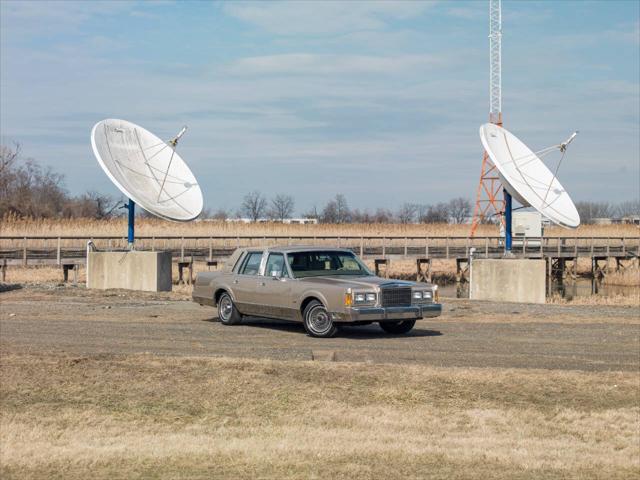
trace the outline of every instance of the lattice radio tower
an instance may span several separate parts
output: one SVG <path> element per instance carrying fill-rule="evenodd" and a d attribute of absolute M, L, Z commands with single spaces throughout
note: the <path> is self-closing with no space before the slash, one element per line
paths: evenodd
<path fill-rule="evenodd" d="M 489 87 L 490 103 L 489 122 L 502 126 L 501 64 L 501 0 L 489 0 L 489 21 L 490 83 Z M 503 189 L 495 166 L 485 151 L 483 156 L 480 179 L 478 186 L 471 232 L 473 237 L 479 224 L 485 220 L 501 214 L 504 210 L 504 198 L 499 198 Z"/>

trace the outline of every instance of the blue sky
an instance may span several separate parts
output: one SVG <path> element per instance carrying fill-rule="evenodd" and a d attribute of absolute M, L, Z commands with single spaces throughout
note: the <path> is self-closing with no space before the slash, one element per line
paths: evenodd
<path fill-rule="evenodd" d="M 3 143 L 19 141 L 25 154 L 66 174 L 67 187 L 76 194 L 90 189 L 117 194 L 94 159 L 88 138 L 92 125 L 103 118 L 126 118 L 168 139 L 185 123 L 190 127 L 179 148 L 201 183 L 207 208 L 235 209 L 246 192 L 257 189 L 269 196 L 282 192 L 295 196 L 297 211 L 321 204 L 337 193 L 344 193 L 353 208 L 396 208 L 404 202 L 434 203 L 458 196 L 474 198 L 482 154 L 477 128 L 488 116 L 488 1 L 381 2 L 174 2 L 166 1 L 36 2 L 1 0 L 0 5 L 0 134 Z M 562 165 L 559 178 L 575 200 L 631 200 L 640 196 L 640 1 L 527 1 L 503 0 L 503 110 L 505 125 L 535 150 L 560 142 L 576 129 L 581 132 Z M 559 157 L 550 157 L 552 167 Z"/>

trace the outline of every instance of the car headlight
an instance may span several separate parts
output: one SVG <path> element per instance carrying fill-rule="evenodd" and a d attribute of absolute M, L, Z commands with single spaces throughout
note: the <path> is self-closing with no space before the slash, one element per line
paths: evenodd
<path fill-rule="evenodd" d="M 414 291 L 413 294 L 413 299 L 417 300 L 421 300 L 423 297 L 423 293 L 420 291 Z"/>
<path fill-rule="evenodd" d="M 377 297 L 376 293 L 360 292 L 353 292 L 353 304 L 375 304 Z"/>
<path fill-rule="evenodd" d="M 431 299 L 432 297 L 432 293 L 430 291 L 427 291 L 423 292 L 423 298 L 426 299 Z"/>

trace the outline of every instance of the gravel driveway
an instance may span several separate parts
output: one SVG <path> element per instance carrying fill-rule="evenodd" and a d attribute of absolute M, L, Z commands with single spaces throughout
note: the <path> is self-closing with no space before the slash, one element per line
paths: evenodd
<path fill-rule="evenodd" d="M 334 356 L 336 361 L 407 363 L 440 366 L 565 369 L 592 371 L 624 370 L 637 372 L 640 368 L 640 319 L 637 307 L 505 304 L 444 299 L 445 311 L 442 317 L 419 322 L 410 335 L 396 336 L 386 334 L 376 325 L 346 328 L 334 339 L 314 339 L 305 335 L 301 324 L 247 318 L 242 326 L 226 327 L 217 322 L 214 309 L 193 304 L 183 295 L 88 291 L 81 287 L 45 286 L 27 287 L 0 293 L 0 347 L 3 352 L 37 353 L 43 351 L 61 351 L 80 355 L 149 353 L 176 356 L 220 356 L 307 360 L 324 355 Z"/>

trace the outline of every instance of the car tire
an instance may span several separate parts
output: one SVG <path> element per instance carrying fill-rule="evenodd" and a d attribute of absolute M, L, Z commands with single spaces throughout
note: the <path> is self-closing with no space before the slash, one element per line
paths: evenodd
<path fill-rule="evenodd" d="M 416 320 L 406 320 L 402 321 L 390 321 L 380 322 L 380 327 L 386 332 L 392 334 L 405 334 L 411 331 L 415 325 Z"/>
<path fill-rule="evenodd" d="M 217 302 L 218 310 L 218 317 L 221 323 L 225 325 L 236 325 L 240 323 L 242 319 L 242 315 L 238 311 L 230 295 L 225 291 L 220 297 Z"/>
<path fill-rule="evenodd" d="M 337 332 L 338 328 L 331 318 L 329 313 L 322 303 L 314 300 L 309 303 L 304 310 L 303 319 L 304 327 L 308 335 L 319 338 L 329 338 L 334 336 Z"/>

